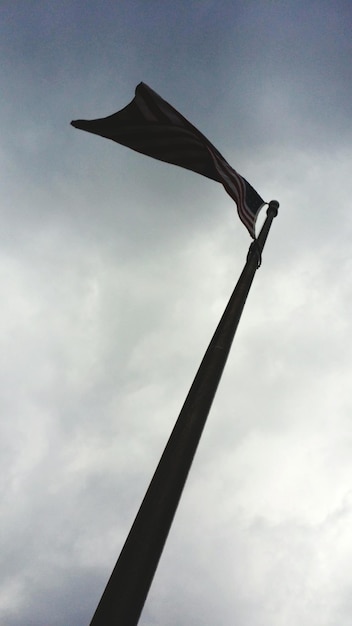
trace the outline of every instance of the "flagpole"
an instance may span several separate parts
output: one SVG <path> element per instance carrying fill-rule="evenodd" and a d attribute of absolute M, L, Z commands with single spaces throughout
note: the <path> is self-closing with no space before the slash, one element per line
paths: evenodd
<path fill-rule="evenodd" d="M 279 203 L 273 199 L 269 204 L 266 219 L 258 237 L 250 246 L 246 263 L 231 297 L 202 361 L 136 517 L 92 620 L 89 626 L 136 626 L 138 622 L 164 546 L 191 465 L 229 353 L 232 343 L 254 276 L 261 262 L 261 256 L 272 222 L 278 211 Z"/>

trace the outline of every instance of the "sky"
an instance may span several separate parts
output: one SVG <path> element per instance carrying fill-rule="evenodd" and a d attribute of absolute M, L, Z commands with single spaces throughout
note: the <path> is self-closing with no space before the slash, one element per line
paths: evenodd
<path fill-rule="evenodd" d="M 0 466 L 2 500 L 0 530 L 0 623 L 4 626 L 88 626 L 115 563 L 204 352 L 244 264 L 250 239 L 233 202 L 218 183 L 185 170 L 150 159 L 109 141 L 71 128 L 70 120 L 105 117 L 130 103 L 136 85 L 142 80 L 196 125 L 266 201 L 277 199 L 280 203 L 247 304 L 160 563 L 139 623 L 143 626 L 350 626 L 352 605 L 352 465 L 351 376 L 352 372 L 351 143 L 352 6 L 346 1 L 163 0 L 95 1 L 2 0 L 0 28 L 2 219 L 0 257 L 2 303 L 0 310 Z"/>

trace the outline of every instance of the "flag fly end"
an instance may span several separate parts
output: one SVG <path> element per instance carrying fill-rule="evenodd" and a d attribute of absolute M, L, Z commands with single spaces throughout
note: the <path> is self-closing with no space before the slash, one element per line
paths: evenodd
<path fill-rule="evenodd" d="M 91 132 L 90 127 L 90 121 L 86 120 L 72 120 L 70 124 L 75 128 L 81 130 L 87 130 L 85 131 Z"/>

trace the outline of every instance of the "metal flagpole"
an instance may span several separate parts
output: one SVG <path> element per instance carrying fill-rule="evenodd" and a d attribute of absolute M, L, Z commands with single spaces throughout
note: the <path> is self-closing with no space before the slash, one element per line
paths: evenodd
<path fill-rule="evenodd" d="M 90 624 L 90 626 L 136 626 L 138 622 L 164 546 L 195 453 L 233 341 L 234 336 L 256 271 L 260 265 L 262 252 L 272 223 L 278 212 L 279 203 L 274 200 L 269 203 L 266 220 L 257 239 L 251 244 L 245 266 L 202 361 L 173 430 L 158 465 L 123 548 Z"/>

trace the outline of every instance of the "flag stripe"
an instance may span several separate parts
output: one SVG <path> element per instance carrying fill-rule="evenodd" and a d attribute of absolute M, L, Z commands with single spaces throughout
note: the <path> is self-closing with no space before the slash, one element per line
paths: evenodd
<path fill-rule="evenodd" d="M 212 154 L 224 186 L 226 190 L 236 203 L 238 208 L 239 217 L 245 224 L 251 233 L 251 229 L 253 221 L 253 215 L 246 201 L 246 186 L 248 183 L 231 168 L 226 161 L 223 160 Z"/>

